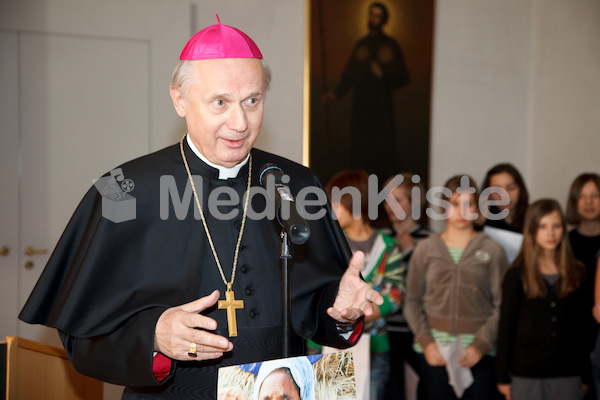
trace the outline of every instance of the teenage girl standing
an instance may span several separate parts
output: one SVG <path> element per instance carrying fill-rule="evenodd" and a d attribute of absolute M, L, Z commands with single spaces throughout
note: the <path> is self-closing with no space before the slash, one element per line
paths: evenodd
<path fill-rule="evenodd" d="M 453 400 L 457 398 L 450 384 L 439 344 L 444 346 L 459 340 L 464 350 L 459 362 L 462 367 L 470 369 L 474 380 L 472 384 L 463 394 L 462 399 L 493 399 L 496 394 L 493 356 L 496 340 L 501 296 L 500 284 L 507 261 L 503 249 L 484 233 L 475 231 L 474 224 L 478 197 L 476 193 L 460 193 L 462 176 L 456 176 L 446 181 L 443 199 L 452 205 L 448 208 L 446 229 L 441 234 L 433 234 L 419 242 L 412 255 L 408 272 L 406 297 L 404 315 L 415 337 L 415 350 L 418 354 L 420 369 L 419 394 L 426 400 Z M 470 185 L 474 187 L 473 180 L 469 179 Z"/>
<path fill-rule="evenodd" d="M 587 283 L 583 265 L 573 257 L 567 236 L 565 218 L 556 200 L 544 199 L 532 204 L 526 213 L 523 244 L 516 260 L 506 273 L 503 281 L 497 357 L 498 390 L 508 399 L 518 400 L 522 399 L 533 400 L 556 399 L 566 400 L 581 399 L 591 379 L 590 353 L 594 342 L 593 320 L 589 309 L 591 289 Z"/>

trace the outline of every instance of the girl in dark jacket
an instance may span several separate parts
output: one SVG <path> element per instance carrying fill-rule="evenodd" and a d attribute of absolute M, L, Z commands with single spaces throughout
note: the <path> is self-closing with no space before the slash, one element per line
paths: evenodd
<path fill-rule="evenodd" d="M 564 214 L 556 200 L 544 199 L 532 204 L 526 212 L 523 244 L 515 262 L 507 271 L 503 281 L 497 356 L 498 389 L 508 399 L 518 400 L 523 399 L 531 400 L 558 399 L 564 400 L 581 399 L 591 379 L 590 353 L 594 342 L 592 314 L 590 308 L 591 286 L 587 283 L 584 266 L 574 258 L 569 244 Z"/>

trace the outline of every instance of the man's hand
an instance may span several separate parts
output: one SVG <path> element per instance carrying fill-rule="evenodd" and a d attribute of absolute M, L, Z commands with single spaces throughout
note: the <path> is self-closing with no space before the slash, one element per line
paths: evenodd
<path fill-rule="evenodd" d="M 354 323 L 364 315 L 369 316 L 374 313 L 374 304 L 379 305 L 383 304 L 383 299 L 381 295 L 367 284 L 360 276 L 360 271 L 363 265 L 364 259 L 364 254 L 358 250 L 352 257 L 348 267 L 341 279 L 337 296 L 332 307 L 327 310 L 328 315 L 341 323 Z"/>
<path fill-rule="evenodd" d="M 208 332 L 217 329 L 217 324 L 214 319 L 198 314 L 202 311 L 214 305 L 218 300 L 220 295 L 218 290 L 214 290 L 210 295 L 180 306 L 169 308 L 158 319 L 155 330 L 155 351 L 159 352 L 172 359 L 189 361 L 193 359 L 197 361 L 220 358 L 224 352 L 233 350 L 233 344 L 224 337 Z M 189 357 L 188 352 L 192 342 L 196 343 L 197 357 Z"/>
<path fill-rule="evenodd" d="M 378 78 L 382 78 L 384 74 L 381 66 L 378 61 L 372 61 L 370 65 L 371 72 L 372 72 L 374 76 Z"/>

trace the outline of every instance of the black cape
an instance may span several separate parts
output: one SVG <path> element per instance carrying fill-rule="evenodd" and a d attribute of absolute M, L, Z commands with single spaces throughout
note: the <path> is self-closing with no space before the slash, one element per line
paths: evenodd
<path fill-rule="evenodd" d="M 72 362 L 80 372 L 108 382 L 126 386 L 124 399 L 144 393 L 149 398 L 216 398 L 217 367 L 253 362 L 281 357 L 281 264 L 279 256 L 280 226 L 276 219 L 247 219 L 241 244 L 233 289 L 237 298 L 244 301 L 244 310 L 237 310 L 238 337 L 230 338 L 235 348 L 218 360 L 202 362 L 172 362 L 170 376 L 158 383 L 152 372 L 155 323 L 166 308 L 190 302 L 219 288 L 223 300 L 226 287 L 220 276 L 192 195 L 178 144 L 121 165 L 123 176 L 135 185 L 129 194 L 135 201 L 135 219 L 117 223 L 103 217 L 102 206 L 109 201 L 94 186 L 88 191 L 72 217 L 39 280 L 19 316 L 25 322 L 57 328 Z M 331 217 L 329 205 L 306 207 L 313 214 L 325 208 L 326 216 L 316 220 L 308 220 L 312 235 L 304 245 L 294 246 L 291 264 L 291 299 L 292 354 L 302 354 L 304 338 L 339 348 L 352 346 L 339 335 L 334 321 L 324 312 L 334 301 L 341 276 L 345 270 L 351 253 L 339 225 Z M 243 203 L 218 208 L 223 215 L 237 210 L 237 216 L 229 220 L 218 219 L 207 210 L 209 193 L 224 187 L 233 188 L 242 197 L 246 190 L 249 165 L 245 165 L 234 179 L 218 180 L 218 171 L 201 161 L 185 143 L 185 151 L 226 279 L 231 277 L 234 251 L 241 223 Z M 259 187 L 259 170 L 266 163 L 274 163 L 291 177 L 290 187 L 294 195 L 307 186 L 321 188 L 321 184 L 309 169 L 273 154 L 252 149 L 252 187 Z M 226 311 L 213 308 L 202 313 L 215 319 L 219 325 L 216 333 L 228 337 Z M 254 195 L 250 204 L 255 213 L 265 212 L 266 196 Z"/>

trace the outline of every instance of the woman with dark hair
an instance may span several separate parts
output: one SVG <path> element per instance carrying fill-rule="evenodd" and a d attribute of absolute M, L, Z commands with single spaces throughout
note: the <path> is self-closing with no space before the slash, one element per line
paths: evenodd
<path fill-rule="evenodd" d="M 589 307 L 591 291 L 587 282 L 583 265 L 573 256 L 566 233 L 566 221 L 559 204 L 555 200 L 543 199 L 532 204 L 526 213 L 523 244 L 516 260 L 506 273 L 502 284 L 502 303 L 500 317 L 497 359 L 498 389 L 508 399 L 518 400 L 571 399 L 581 399 L 591 379 L 590 355 L 594 340 L 593 320 Z"/>
<path fill-rule="evenodd" d="M 571 185 L 567 201 L 566 212 L 567 222 L 574 227 L 569 233 L 569 241 L 575 257 L 583 263 L 586 268 L 587 276 L 590 281 L 596 280 L 596 287 L 593 311 L 600 319 L 600 287 L 597 269 L 597 253 L 600 249 L 600 176 L 596 173 L 583 173 L 576 177 Z M 600 337 L 598 335 L 592 363 L 594 385 L 585 399 L 595 399 L 600 388 Z"/>
<path fill-rule="evenodd" d="M 501 163 L 491 168 L 487 173 L 483 182 L 482 192 L 491 187 L 497 187 L 504 190 L 508 193 L 509 203 L 501 206 L 490 206 L 490 213 L 497 214 L 508 209 L 508 214 L 501 220 L 484 219 L 484 224 L 489 226 L 521 233 L 523 229 L 524 216 L 528 205 L 529 199 L 528 191 L 524 181 L 520 173 L 512 164 L 506 163 Z M 500 200 L 500 196 L 492 190 L 490 197 L 491 200 Z"/>
<path fill-rule="evenodd" d="M 586 267 L 589 279 L 594 279 L 596 268 L 596 254 L 600 248 L 600 176 L 595 173 L 585 173 L 578 176 L 573 182 L 570 189 L 567 202 L 566 213 L 567 222 L 575 227 L 569 233 L 570 243 L 576 258 L 583 262 Z"/>
<path fill-rule="evenodd" d="M 504 250 L 483 232 L 477 232 L 474 228 L 478 197 L 476 193 L 459 190 L 464 176 L 454 176 L 446 182 L 443 198 L 449 205 L 446 215 L 447 223 L 446 229 L 438 234 L 433 234 L 419 242 L 411 257 L 407 280 L 407 293 L 403 313 L 415 337 L 414 349 L 418 354 L 420 365 L 419 395 L 425 400 L 454 400 L 458 397 L 449 383 L 449 377 L 445 367 L 448 361 L 443 355 L 443 347 L 454 344 L 458 345 L 463 349 L 459 361 L 460 367 L 469 369 L 474 381 L 459 398 L 464 400 L 493 399 L 496 395 L 493 355 L 495 347 L 501 298 L 500 293 L 500 284 L 507 262 Z M 470 186 L 475 187 L 473 180 L 469 178 Z"/>

